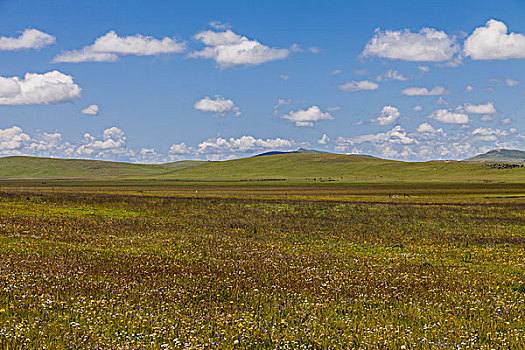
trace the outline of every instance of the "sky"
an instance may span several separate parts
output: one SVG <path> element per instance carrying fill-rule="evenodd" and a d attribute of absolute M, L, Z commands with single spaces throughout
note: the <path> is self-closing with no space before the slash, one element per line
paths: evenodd
<path fill-rule="evenodd" d="M 2 1 L 0 8 L 0 154 L 111 160 L 145 163 L 157 163 L 189 159 L 220 160 L 243 157 L 272 150 L 291 150 L 303 147 L 345 154 L 366 154 L 398 160 L 462 159 L 498 148 L 525 149 L 525 2 L 521 0 L 359 1 L 109 1 Z"/>

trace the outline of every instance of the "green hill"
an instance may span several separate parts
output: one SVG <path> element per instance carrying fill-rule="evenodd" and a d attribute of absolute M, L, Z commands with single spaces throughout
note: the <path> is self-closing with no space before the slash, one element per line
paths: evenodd
<path fill-rule="evenodd" d="M 42 158 L 36 157 L 15 156 L 11 157 L 0 158 L 0 177 L 7 178 L 107 178 L 134 177 L 144 177 L 164 174 L 184 168 L 198 165 L 205 162 L 189 161 L 177 162 L 158 165 L 150 165 L 92 160 L 68 159 Z"/>
<path fill-rule="evenodd" d="M 497 162 L 508 162 L 525 163 L 525 151 L 502 149 L 497 150 L 492 150 L 484 154 L 477 155 L 477 156 L 468 159 L 465 161 L 474 161 Z"/>
<path fill-rule="evenodd" d="M 525 182 L 525 168 L 509 169 L 494 169 L 478 163 L 449 161 L 409 162 L 395 161 L 363 156 L 328 154 L 292 153 L 247 158 L 218 162 L 211 162 L 191 168 L 182 169 L 159 177 L 186 180 L 303 180 L 328 181 L 370 181 L 374 182 L 387 181 L 415 181 L 419 182 L 436 181 L 518 181 Z"/>
<path fill-rule="evenodd" d="M 363 156 L 315 153 L 291 153 L 213 162 L 197 161 L 185 161 L 154 165 L 137 164 L 90 160 L 62 159 L 26 157 L 12 157 L 0 158 L 0 178 L 67 179 L 121 179 L 125 178 L 144 179 L 202 181 L 273 181 L 282 180 L 303 181 L 374 182 L 388 182 L 405 181 L 410 182 L 485 181 L 525 182 L 525 167 L 497 168 L 478 162 L 437 161 L 421 162 L 403 162 Z"/>

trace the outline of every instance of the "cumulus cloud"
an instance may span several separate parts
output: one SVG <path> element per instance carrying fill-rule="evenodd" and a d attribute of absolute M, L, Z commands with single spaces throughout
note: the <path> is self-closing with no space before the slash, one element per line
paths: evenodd
<path fill-rule="evenodd" d="M 8 152 L 19 149 L 24 143 L 31 140 L 30 136 L 24 133 L 22 129 L 18 126 L 14 126 L 9 128 L 4 129 L 0 129 L 0 153 L 5 154 Z"/>
<path fill-rule="evenodd" d="M 55 43 L 57 39 L 53 36 L 35 29 L 25 29 L 21 35 L 15 38 L 11 37 L 0 37 L 0 50 L 8 51 L 12 51 L 28 49 L 40 49 L 44 47 Z"/>
<path fill-rule="evenodd" d="M 352 92 L 368 90 L 369 91 L 373 90 L 377 90 L 380 86 L 378 84 L 372 81 L 366 80 L 362 80 L 364 81 L 352 81 L 338 86 L 338 89 L 342 91 L 348 92 Z"/>
<path fill-rule="evenodd" d="M 405 145 L 417 143 L 416 139 L 409 136 L 405 130 L 399 125 L 388 131 L 383 133 L 371 134 L 363 135 L 345 139 L 346 138 L 339 137 L 336 141 L 337 144 L 341 145 L 345 144 L 350 145 L 355 145 L 365 143 L 386 144 L 384 143 L 399 144 L 403 144 Z"/>
<path fill-rule="evenodd" d="M 81 110 L 82 115 L 83 114 L 90 115 L 98 115 L 99 111 L 99 106 L 94 104 L 93 104 Z"/>
<path fill-rule="evenodd" d="M 457 111 L 452 111 L 445 109 L 438 109 L 426 117 L 440 122 L 450 124 L 465 124 L 469 122 L 469 118 L 467 114 Z"/>
<path fill-rule="evenodd" d="M 417 105 L 413 107 L 413 110 L 417 112 L 421 111 L 423 110 L 422 106 L 418 105 Z"/>
<path fill-rule="evenodd" d="M 502 59 L 525 58 L 525 35 L 516 33 L 508 33 L 508 28 L 503 22 L 492 19 L 487 21 L 485 26 L 476 28 L 472 34 L 465 40 L 464 47 L 464 54 L 475 60 L 491 60 Z"/>
<path fill-rule="evenodd" d="M 406 81 L 409 79 L 406 77 L 401 73 L 396 70 L 389 69 L 388 71 L 380 75 L 375 79 L 380 82 L 383 81 L 391 80 L 402 81 Z"/>
<path fill-rule="evenodd" d="M 144 36 L 139 34 L 132 36 L 127 36 L 121 37 L 113 31 L 111 31 L 101 37 L 97 38 L 93 44 L 82 49 L 70 51 L 61 54 L 54 58 L 53 62 L 57 63 L 64 62 L 74 63 L 83 62 L 113 62 L 118 60 L 119 55 L 132 55 L 143 56 L 178 53 L 184 51 L 186 47 L 184 43 L 177 42 L 176 39 L 167 37 L 159 39 L 149 36 Z"/>
<path fill-rule="evenodd" d="M 330 75 L 338 75 L 343 73 L 344 72 L 340 69 L 335 69 L 337 70 L 332 70 L 330 73 Z"/>
<path fill-rule="evenodd" d="M 44 104 L 55 104 L 74 101 L 81 96 L 81 88 L 74 82 L 72 77 L 55 70 L 44 74 L 32 73 L 26 73 L 23 79 L 16 77 L 0 77 L 0 104 L 3 105 Z"/>
<path fill-rule="evenodd" d="M 77 148 L 75 152 L 77 156 L 86 156 L 94 158 L 109 159 L 129 158 L 134 156 L 136 153 L 126 147 L 127 139 L 123 131 L 117 127 L 111 127 L 103 131 L 102 139 L 97 138 L 88 133 L 84 134 L 82 145 Z"/>
<path fill-rule="evenodd" d="M 481 128 L 476 128 L 472 133 L 472 135 L 476 137 L 477 139 L 485 141 L 495 141 L 502 137 L 504 137 L 508 136 L 508 132 L 500 129 L 483 128 L 479 127 Z"/>
<path fill-rule="evenodd" d="M 213 59 L 218 65 L 222 69 L 238 66 L 242 66 L 259 65 L 267 62 L 284 59 L 289 56 L 290 50 L 286 49 L 277 49 L 266 46 L 255 40 L 248 39 L 247 37 L 239 35 L 230 30 L 222 32 L 204 31 L 195 35 L 195 39 L 200 41 L 206 46 L 202 51 L 193 51 L 189 57 Z"/>
<path fill-rule="evenodd" d="M 364 56 L 374 56 L 391 59 L 397 59 L 409 61 L 424 61 L 431 62 L 450 61 L 459 50 L 455 37 L 449 36 L 445 32 L 430 28 L 424 28 L 415 34 L 409 30 L 395 31 L 390 30 L 382 31 L 377 28 L 375 34 L 367 44 L 362 54 Z"/>
<path fill-rule="evenodd" d="M 323 112 L 318 106 L 314 105 L 305 110 L 300 109 L 296 111 L 290 111 L 288 114 L 281 116 L 281 118 L 294 122 L 296 126 L 313 126 L 315 121 L 324 120 L 331 120 L 335 119 L 327 112 Z"/>
<path fill-rule="evenodd" d="M 226 99 L 222 96 L 216 95 L 214 99 L 213 99 L 208 96 L 194 103 L 194 107 L 195 109 L 203 112 L 207 112 L 222 116 L 229 112 L 235 113 L 235 116 L 240 116 L 241 114 L 239 107 L 235 105 L 231 99 Z"/>
<path fill-rule="evenodd" d="M 428 73 L 430 71 L 430 67 L 425 65 L 418 65 L 417 67 L 421 72 Z"/>
<path fill-rule="evenodd" d="M 409 96 L 429 96 L 444 95 L 449 94 L 449 91 L 443 87 L 439 86 L 429 89 L 425 87 L 412 87 L 402 90 L 402 94 Z"/>
<path fill-rule="evenodd" d="M 474 89 L 474 87 L 470 85 L 468 85 L 465 89 L 465 91 L 470 92 L 472 92 Z"/>
<path fill-rule="evenodd" d="M 497 113 L 497 111 L 494 106 L 492 102 L 488 102 L 485 104 L 472 104 L 468 103 L 464 105 L 458 108 L 468 114 L 493 114 Z"/>
<path fill-rule="evenodd" d="M 245 135 L 239 138 L 234 138 L 226 139 L 219 137 L 215 139 L 209 139 L 200 143 L 195 151 L 199 154 L 223 154 L 239 152 L 245 153 L 250 152 L 254 152 L 260 150 L 289 148 L 294 144 L 293 141 L 280 138 L 270 139 L 263 139 Z"/>
<path fill-rule="evenodd" d="M 372 123 L 375 123 L 381 125 L 389 125 L 393 124 L 397 122 L 400 116 L 400 113 L 397 107 L 389 106 L 387 105 L 382 108 L 380 116 L 376 118 L 371 120 Z"/>
<path fill-rule="evenodd" d="M 437 132 L 437 131 L 431 124 L 427 123 L 423 123 L 419 125 L 416 131 L 420 133 L 428 133 L 433 134 Z"/>
<path fill-rule="evenodd" d="M 172 144 L 169 150 L 169 154 L 177 155 L 181 155 L 190 153 L 190 150 L 184 142 L 177 144 Z"/>

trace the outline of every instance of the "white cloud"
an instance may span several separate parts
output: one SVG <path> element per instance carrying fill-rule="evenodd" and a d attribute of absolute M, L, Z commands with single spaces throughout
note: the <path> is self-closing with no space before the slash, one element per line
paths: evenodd
<path fill-rule="evenodd" d="M 500 82 L 504 83 L 508 86 L 510 87 L 514 87 L 520 84 L 521 83 L 517 80 L 511 78 L 507 78 L 503 79 L 491 78 L 493 79 L 489 79 L 489 81 L 494 82 Z"/>
<path fill-rule="evenodd" d="M 222 96 L 216 95 L 214 100 L 208 96 L 194 103 L 194 109 L 204 112 L 214 113 L 218 115 L 225 115 L 225 113 L 231 112 L 235 114 L 235 116 L 240 116 L 241 114 L 239 107 L 235 105 L 231 99 L 226 99 Z"/>
<path fill-rule="evenodd" d="M 183 141 L 182 143 L 176 144 L 171 145 L 170 149 L 169 150 L 169 154 L 179 155 L 186 154 L 190 153 L 190 147 L 189 149 Z"/>
<path fill-rule="evenodd" d="M 325 145 L 330 142 L 330 138 L 325 134 L 323 134 L 322 138 L 317 141 L 317 143 L 321 145 Z"/>
<path fill-rule="evenodd" d="M 454 37 L 448 36 L 445 32 L 430 28 L 423 28 L 419 32 L 414 33 L 406 29 L 402 31 L 393 31 L 389 30 L 383 31 L 377 29 L 373 38 L 367 44 L 362 54 L 364 56 L 376 56 L 391 59 L 397 59 L 409 61 L 424 61 L 431 62 L 450 61 L 459 50 Z"/>
<path fill-rule="evenodd" d="M 419 125 L 417 129 L 417 132 L 422 133 L 428 133 L 433 134 L 437 132 L 437 131 L 431 124 L 427 123 L 423 123 Z"/>
<path fill-rule="evenodd" d="M 83 49 L 70 51 L 61 54 L 55 57 L 52 62 L 55 63 L 69 63 L 92 62 L 115 62 L 119 59 L 117 55 L 112 53 L 102 53 L 93 51 L 91 47 L 88 47 Z"/>
<path fill-rule="evenodd" d="M 0 129 L 0 153 L 5 154 L 8 152 L 21 148 L 24 143 L 31 140 L 30 136 L 24 133 L 20 127 L 15 126 L 8 128 L 4 129 Z"/>
<path fill-rule="evenodd" d="M 333 120 L 334 118 L 327 112 L 322 112 L 318 106 L 313 105 L 306 110 L 299 109 L 298 111 L 291 111 L 287 114 L 280 117 L 282 118 L 294 122 L 296 126 L 313 126 L 315 121 L 324 120 Z"/>
<path fill-rule="evenodd" d="M 474 87 L 470 85 L 469 85 L 464 89 L 468 92 L 472 92 L 474 89 Z"/>
<path fill-rule="evenodd" d="M 98 139 L 88 133 L 85 134 L 81 145 L 77 148 L 75 152 L 77 156 L 87 156 L 91 158 L 114 159 L 134 157 L 136 153 L 126 147 L 126 143 L 127 139 L 123 131 L 117 127 L 112 127 L 104 130 L 102 139 Z"/>
<path fill-rule="evenodd" d="M 23 79 L 16 77 L 0 77 L 0 105 L 44 104 L 54 104 L 74 101 L 81 96 L 81 88 L 74 82 L 72 77 L 55 70 L 44 74 L 32 73 L 26 73 Z"/>
<path fill-rule="evenodd" d="M 469 114 L 493 114 L 497 113 L 497 111 L 494 106 L 492 102 L 488 102 L 485 104 L 479 104 L 477 105 L 468 103 L 458 108 L 462 111 Z"/>
<path fill-rule="evenodd" d="M 392 106 L 388 106 L 388 105 L 383 107 L 381 111 L 381 115 L 376 118 L 371 120 L 372 123 L 375 123 L 381 125 L 390 125 L 396 123 L 400 116 L 400 112 L 399 112 L 398 108 Z"/>
<path fill-rule="evenodd" d="M 223 23 L 219 21 L 213 21 L 208 23 L 211 27 L 217 30 L 225 30 L 230 28 L 232 26 L 228 23 Z"/>
<path fill-rule="evenodd" d="M 98 115 L 99 111 L 99 106 L 94 104 L 92 104 L 87 107 L 83 109 L 82 109 L 81 113 L 83 114 L 92 115 Z"/>
<path fill-rule="evenodd" d="M 10 37 L 0 37 L 0 50 L 11 51 L 27 49 L 40 49 L 44 47 L 55 43 L 57 39 L 53 36 L 35 29 L 25 29 L 22 34 L 18 37 L 14 38 Z"/>
<path fill-rule="evenodd" d="M 338 89 L 347 92 L 352 92 L 368 90 L 369 91 L 373 90 L 377 90 L 380 86 L 378 84 L 372 81 L 366 80 L 362 80 L 364 81 L 352 81 L 338 86 Z"/>
<path fill-rule="evenodd" d="M 199 58 L 205 58 L 214 59 L 221 69 L 245 65 L 259 65 L 267 62 L 284 59 L 289 56 L 290 50 L 286 49 L 277 49 L 266 46 L 255 40 L 251 40 L 246 37 L 237 34 L 230 30 L 222 32 L 204 31 L 195 35 L 195 39 L 202 42 L 207 46 L 201 51 L 191 52 L 190 57 Z"/>
<path fill-rule="evenodd" d="M 500 121 L 501 124 L 503 125 L 507 125 L 512 123 L 512 119 L 508 118 L 502 118 Z"/>
<path fill-rule="evenodd" d="M 513 87 L 519 85 L 520 83 L 519 81 L 514 79 L 508 78 L 505 79 L 505 84 L 510 87 Z"/>
<path fill-rule="evenodd" d="M 402 91 L 402 94 L 409 96 L 433 96 L 449 94 L 449 91 L 443 87 L 439 86 L 437 86 L 429 90 L 425 87 L 413 87 L 407 88 Z"/>
<path fill-rule="evenodd" d="M 281 75 L 280 73 L 280 78 L 286 81 L 287 80 L 289 79 L 289 75 L 282 73 Z"/>
<path fill-rule="evenodd" d="M 196 153 L 201 154 L 223 154 L 239 152 L 245 153 L 248 152 L 254 152 L 259 150 L 272 149 L 277 149 L 290 148 L 295 142 L 288 140 L 279 138 L 271 139 L 257 139 L 252 136 L 245 135 L 239 138 L 234 138 L 226 139 L 219 137 L 215 139 L 209 139 L 200 143 L 197 148 Z"/>
<path fill-rule="evenodd" d="M 422 106 L 418 105 L 417 105 L 413 107 L 413 110 L 417 112 L 421 111 L 423 110 Z"/>
<path fill-rule="evenodd" d="M 428 73 L 430 71 L 430 67 L 425 65 L 418 65 L 417 67 L 421 72 Z"/>
<path fill-rule="evenodd" d="M 341 110 L 341 107 L 339 106 L 336 106 L 332 107 L 328 107 L 327 106 L 326 111 L 337 111 Z"/>
<path fill-rule="evenodd" d="M 480 119 L 481 121 L 488 122 L 493 121 L 493 117 L 489 115 L 483 115 Z"/>
<path fill-rule="evenodd" d="M 363 135 L 350 138 L 347 139 L 340 137 L 335 141 L 340 145 L 346 144 L 349 145 L 353 145 L 365 143 L 386 144 L 403 144 L 405 145 L 417 143 L 417 140 L 409 136 L 405 130 L 399 125 L 388 131 L 383 133 Z"/>
<path fill-rule="evenodd" d="M 492 19 L 487 22 L 485 26 L 476 28 L 472 34 L 465 40 L 464 47 L 464 52 L 466 56 L 470 56 L 473 60 L 489 60 L 502 59 L 525 58 L 525 35 L 516 33 L 508 33 L 508 28 L 503 22 Z"/>
<path fill-rule="evenodd" d="M 179 43 L 173 38 L 166 37 L 162 39 L 157 39 L 150 36 L 137 35 L 120 37 L 113 31 L 111 31 L 101 37 L 97 38 L 93 44 L 82 49 L 63 53 L 54 58 L 53 62 L 57 63 L 62 62 L 76 63 L 81 62 L 112 62 L 117 61 L 119 55 L 130 55 L 145 56 L 162 54 L 179 53 L 185 50 L 186 47 L 184 43 Z"/>
<path fill-rule="evenodd" d="M 391 80 L 402 81 L 406 81 L 409 79 L 399 72 L 395 70 L 389 69 L 388 71 L 380 75 L 375 79 L 380 82 L 382 81 Z"/>
<path fill-rule="evenodd" d="M 435 111 L 426 117 L 443 123 L 454 124 L 465 124 L 469 122 L 469 118 L 468 115 L 460 112 L 452 111 L 445 109 L 440 109 Z"/>
<path fill-rule="evenodd" d="M 338 75 L 343 73 L 343 71 L 339 69 L 335 69 L 337 70 L 332 70 L 330 73 L 330 75 Z"/>

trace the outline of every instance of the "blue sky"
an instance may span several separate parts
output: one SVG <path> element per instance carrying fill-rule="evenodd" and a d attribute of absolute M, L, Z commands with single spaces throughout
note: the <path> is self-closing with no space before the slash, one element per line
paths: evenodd
<path fill-rule="evenodd" d="M 401 160 L 460 159 L 496 148 L 525 148 L 525 95 L 524 91 L 525 43 L 524 1 L 477 1 L 261 1 L 153 1 L 0 1 L 0 154 L 105 159 L 139 162 L 161 162 L 182 159 L 228 159 L 276 149 L 314 148 L 343 153 L 363 153 Z"/>

